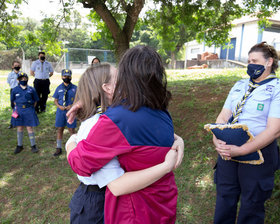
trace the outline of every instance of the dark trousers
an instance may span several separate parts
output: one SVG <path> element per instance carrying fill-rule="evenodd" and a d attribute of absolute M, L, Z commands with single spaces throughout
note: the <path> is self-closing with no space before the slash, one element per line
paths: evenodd
<path fill-rule="evenodd" d="M 69 205 L 70 209 L 71 209 L 70 216 L 70 223 L 73 224 L 104 224 L 104 214 L 105 192 L 105 188 L 98 191 L 92 191 L 88 186 L 81 184 L 80 185 L 75 192 L 73 196 Z"/>
<path fill-rule="evenodd" d="M 11 108 L 14 109 L 14 102 L 10 101 L 11 105 Z M 10 97 L 12 92 L 12 87 L 10 90 Z M 10 98 L 11 100 L 11 97 Z"/>
<path fill-rule="evenodd" d="M 274 173 L 279 166 L 279 153 L 276 141 L 273 142 L 273 143 L 261 150 L 264 157 L 264 163 L 260 165 L 256 165 L 244 164 L 232 161 L 225 161 L 219 156 L 215 173 L 215 180 L 217 193 L 215 213 L 214 224 L 235 224 L 237 212 L 237 205 L 240 198 L 241 204 L 237 220 L 237 224 L 264 224 L 265 212 L 264 204 L 266 200 L 270 198 L 274 185 Z"/>
<path fill-rule="evenodd" d="M 49 92 L 50 94 L 50 88 L 49 90 L 50 84 L 50 83 L 49 79 L 35 79 L 34 82 L 34 87 L 36 91 L 39 98 L 39 102 L 37 103 L 35 108 L 36 112 L 39 112 L 40 109 L 41 113 L 43 110 L 44 112 L 46 108 L 46 104 L 48 97 Z"/>

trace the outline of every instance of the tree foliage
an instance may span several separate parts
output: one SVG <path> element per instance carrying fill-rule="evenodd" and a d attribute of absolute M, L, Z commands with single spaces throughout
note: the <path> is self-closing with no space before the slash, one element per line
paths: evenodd
<path fill-rule="evenodd" d="M 73 6 L 78 2 L 83 4 L 83 7 L 92 9 L 89 17 L 91 21 L 96 27 L 97 32 L 92 35 L 93 42 L 100 44 L 107 49 L 114 49 L 118 59 L 131 44 L 144 42 L 151 44 L 155 44 L 161 54 L 166 55 L 173 51 L 173 57 L 181 48 L 185 42 L 196 39 L 200 41 L 204 41 L 208 46 L 214 44 L 217 46 L 225 44 L 229 38 L 229 32 L 232 27 L 231 22 L 236 18 L 246 15 L 254 15 L 261 19 L 259 24 L 262 26 L 267 24 L 266 18 L 279 9 L 280 5 L 280 1 L 270 0 L 233 0 L 229 1 L 219 0 L 194 0 L 190 1 L 182 0 L 155 0 L 151 1 L 137 0 L 59 0 L 63 6 L 58 15 L 55 15 L 50 18 L 44 17 L 34 31 L 28 28 L 29 24 L 22 25 L 14 22 L 19 14 L 18 7 L 24 0 L 0 0 L 0 48 L 13 46 L 15 47 L 22 46 L 27 49 L 27 45 L 31 48 L 43 49 L 53 55 L 59 55 L 66 41 L 71 42 L 72 46 L 77 46 L 79 40 L 85 39 L 85 41 L 81 41 L 80 46 L 89 46 L 90 42 L 84 28 L 80 27 L 81 17 L 73 10 Z M 145 3 L 152 3 L 156 6 L 152 9 L 148 10 L 140 21 L 139 16 L 144 7 Z M 74 36 L 67 35 L 72 32 Z M 140 39 L 134 39 L 138 35 Z M 144 26 L 146 30 L 141 30 Z M 144 25 L 142 19 L 145 21 Z"/>

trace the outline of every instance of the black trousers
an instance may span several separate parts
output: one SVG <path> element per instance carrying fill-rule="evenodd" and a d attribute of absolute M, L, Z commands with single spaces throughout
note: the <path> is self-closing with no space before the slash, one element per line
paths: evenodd
<path fill-rule="evenodd" d="M 49 90 L 50 84 L 50 83 L 49 79 L 36 79 L 35 77 L 34 83 L 34 87 L 37 93 L 39 98 L 39 102 L 37 104 L 35 108 L 36 112 L 45 111 L 46 107 L 46 103 L 48 98 L 48 94 L 50 93 L 50 88 Z"/>
<path fill-rule="evenodd" d="M 14 109 L 14 102 L 11 101 L 11 108 Z M 10 90 L 10 99 L 11 99 L 12 87 Z"/>

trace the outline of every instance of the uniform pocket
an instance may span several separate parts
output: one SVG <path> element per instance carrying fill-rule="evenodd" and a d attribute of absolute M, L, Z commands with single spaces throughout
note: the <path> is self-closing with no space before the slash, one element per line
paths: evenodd
<path fill-rule="evenodd" d="M 256 203 L 262 203 L 264 202 L 271 197 L 272 192 L 274 185 L 274 177 L 269 177 L 261 180 L 259 180 L 254 193 L 253 195 L 254 195 L 251 200 Z"/>
<path fill-rule="evenodd" d="M 73 213 L 77 214 L 81 214 L 83 212 L 84 206 L 82 204 L 78 204 L 72 203 L 72 199 L 69 205 L 70 210 L 71 208 L 71 215 Z"/>

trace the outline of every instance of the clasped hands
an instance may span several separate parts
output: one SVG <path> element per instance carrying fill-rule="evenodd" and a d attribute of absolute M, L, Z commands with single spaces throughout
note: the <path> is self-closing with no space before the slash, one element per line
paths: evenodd
<path fill-rule="evenodd" d="M 221 157 L 227 160 L 233 159 L 231 158 L 233 157 L 240 156 L 244 155 L 242 153 L 242 146 L 231 145 L 227 145 L 226 142 L 223 141 L 218 139 L 214 136 L 213 137 L 213 142 L 215 146 L 215 150 L 218 152 Z"/>

